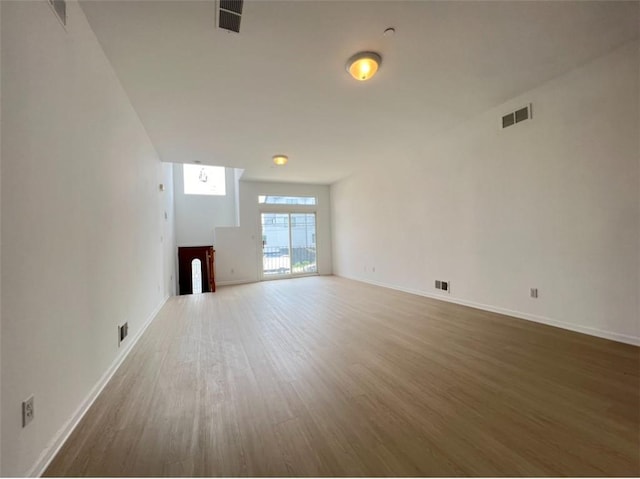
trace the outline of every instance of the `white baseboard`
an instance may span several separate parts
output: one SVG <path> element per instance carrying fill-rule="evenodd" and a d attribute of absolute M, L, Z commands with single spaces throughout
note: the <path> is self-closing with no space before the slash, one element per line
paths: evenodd
<path fill-rule="evenodd" d="M 249 279 L 244 279 L 246 280 L 242 280 L 222 281 L 216 281 L 216 288 L 219 286 L 237 285 L 242 284 L 246 284 L 255 283 L 256 281 L 257 280 Z"/>
<path fill-rule="evenodd" d="M 262 279 L 264 280 L 256 279 L 233 280 L 231 281 L 216 281 L 216 286 L 224 286 L 233 285 L 246 284 L 257 283 L 263 281 L 279 280 L 286 279 L 292 279 L 308 277 L 317 276 L 332 276 L 332 273 L 311 273 L 307 274 L 298 274 L 294 276 L 290 277 L 281 277 Z"/>
<path fill-rule="evenodd" d="M 216 287 L 221 286 L 231 286 L 235 284 L 245 284 L 258 283 L 263 280 L 253 278 L 251 279 L 241 279 L 230 281 L 216 281 Z M 270 278 L 264 281 L 271 281 L 271 279 L 285 279 L 306 278 L 310 276 L 333 276 L 333 273 L 312 273 L 308 274 L 299 274 L 295 276 L 291 277 L 279 278 Z"/>
<path fill-rule="evenodd" d="M 344 275 L 336 274 L 336 276 L 404 292 L 447 302 L 458 304 L 496 313 L 557 327 L 589 335 L 611 340 L 636 346 L 640 346 L 640 337 L 622 334 L 590 327 L 578 325 L 545 317 L 499 307 L 484 304 L 453 297 L 449 295 L 444 295 L 432 294 L 422 291 L 376 281 Z"/>
<path fill-rule="evenodd" d="M 91 390 L 71 417 L 56 434 L 50 443 L 41 454 L 38 460 L 25 476 L 30 477 L 40 477 L 45 471 L 81 420 L 112 377 L 133 348 L 137 342 L 167 301 L 170 296 L 166 296 L 149 316 L 138 332 L 118 354 L 111 365 Z"/>

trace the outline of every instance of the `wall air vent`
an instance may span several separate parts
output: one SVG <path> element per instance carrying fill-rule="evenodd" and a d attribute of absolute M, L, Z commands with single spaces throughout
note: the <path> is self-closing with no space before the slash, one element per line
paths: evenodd
<path fill-rule="evenodd" d="M 529 107 L 525 107 L 518 110 L 514 113 L 515 117 L 515 122 L 518 123 L 525 120 L 529 118 Z"/>
<path fill-rule="evenodd" d="M 243 6 L 243 0 L 219 0 L 218 17 L 218 28 L 239 33 L 240 29 L 240 25 Z"/>
<path fill-rule="evenodd" d="M 528 119 L 532 118 L 532 105 L 530 104 L 515 111 L 502 116 L 502 127 L 503 129 Z"/>
<path fill-rule="evenodd" d="M 67 22 L 66 5 L 66 0 L 47 0 L 53 9 L 59 19 L 62 23 L 65 27 Z"/>

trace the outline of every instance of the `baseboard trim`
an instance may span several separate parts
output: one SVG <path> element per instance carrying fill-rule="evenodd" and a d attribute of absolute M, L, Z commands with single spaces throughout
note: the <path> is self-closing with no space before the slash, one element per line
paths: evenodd
<path fill-rule="evenodd" d="M 216 287 L 221 286 L 237 285 L 242 284 L 248 284 L 257 282 L 256 280 L 252 279 L 246 279 L 244 280 L 223 281 L 216 281 Z"/>
<path fill-rule="evenodd" d="M 429 293 L 382 282 L 339 274 L 334 275 L 352 280 L 387 288 L 434 299 L 461 305 L 518 318 L 556 327 L 601 338 L 615 341 L 636 346 L 640 346 L 640 337 L 622 334 L 590 327 L 577 325 L 545 317 L 471 301 L 466 300 L 447 295 L 447 296 Z"/>
<path fill-rule="evenodd" d="M 86 413 L 125 359 L 156 316 L 165 304 L 170 296 L 166 296 L 148 317 L 142 327 L 138 332 L 120 352 L 116 357 L 111 365 L 91 390 L 71 417 L 55 435 L 49 446 L 46 447 L 35 464 L 27 474 L 27 477 L 41 477 Z"/>

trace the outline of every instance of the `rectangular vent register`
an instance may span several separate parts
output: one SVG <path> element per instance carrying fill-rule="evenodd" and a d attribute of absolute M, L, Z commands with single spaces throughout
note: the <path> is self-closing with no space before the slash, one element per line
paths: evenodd
<path fill-rule="evenodd" d="M 241 19 L 243 7 L 243 0 L 219 0 L 218 7 L 217 18 L 218 22 L 217 23 L 219 28 L 225 30 L 239 33 L 240 29 Z"/>
<path fill-rule="evenodd" d="M 530 104 L 515 111 L 502 116 L 502 127 L 503 129 L 514 125 L 521 122 L 532 118 L 532 114 L 531 104 Z"/>

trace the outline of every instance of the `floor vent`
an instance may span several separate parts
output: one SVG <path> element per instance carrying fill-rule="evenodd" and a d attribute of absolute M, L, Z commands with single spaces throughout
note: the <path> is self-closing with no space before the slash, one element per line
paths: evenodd
<path fill-rule="evenodd" d="M 521 122 L 528 119 L 532 118 L 531 109 L 532 105 L 530 104 L 515 111 L 502 116 L 502 127 L 503 129 Z"/>
<path fill-rule="evenodd" d="M 243 6 L 243 0 L 219 0 L 218 17 L 218 28 L 239 33 Z"/>

